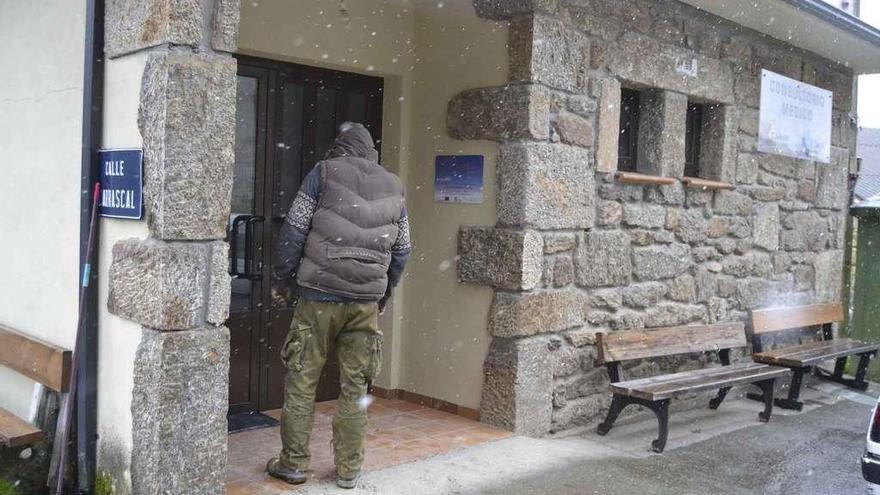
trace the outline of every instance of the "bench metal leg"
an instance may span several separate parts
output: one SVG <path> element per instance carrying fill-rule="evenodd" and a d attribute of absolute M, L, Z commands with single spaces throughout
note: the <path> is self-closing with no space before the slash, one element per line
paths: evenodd
<path fill-rule="evenodd" d="M 843 374 L 847 359 L 847 357 L 843 357 L 836 359 L 835 366 L 833 374 L 829 374 L 817 369 L 819 375 L 823 378 L 833 382 L 840 383 L 851 388 L 862 391 L 868 389 L 868 383 L 865 379 L 871 358 L 875 356 L 874 352 L 859 354 L 859 362 L 856 373 L 854 378 L 845 378 Z"/>
<path fill-rule="evenodd" d="M 803 407 L 803 402 L 798 401 L 804 373 L 809 370 L 809 366 L 802 368 L 792 368 L 792 380 L 790 384 L 788 398 L 776 398 L 773 402 L 775 406 L 780 408 L 801 411 Z M 761 402 L 765 402 L 764 394 L 747 393 L 747 398 Z"/>
<path fill-rule="evenodd" d="M 765 407 L 763 411 L 759 413 L 759 420 L 762 422 L 768 422 L 771 416 L 774 403 L 774 397 L 775 379 L 762 380 L 754 384 L 761 388 Z"/>
<path fill-rule="evenodd" d="M 650 409 L 657 416 L 659 431 L 658 438 L 652 442 L 652 451 L 660 453 L 665 449 L 668 433 L 668 412 L 670 399 L 666 399 L 654 401 L 633 397 L 618 394 L 614 394 L 605 421 L 598 425 L 597 430 L 597 434 L 604 436 L 612 429 L 614 423 L 624 408 L 631 404 L 636 404 Z"/>
<path fill-rule="evenodd" d="M 670 398 L 652 403 L 651 408 L 657 418 L 659 430 L 658 437 L 656 440 L 652 441 L 652 450 L 657 453 L 662 453 L 666 446 L 668 433 L 668 413 Z"/>
<path fill-rule="evenodd" d="M 842 378 L 848 358 L 848 356 L 844 356 L 836 359 L 835 361 L 835 365 L 833 373 L 833 378 L 838 380 Z"/>
<path fill-rule="evenodd" d="M 868 387 L 868 383 L 865 379 L 871 359 L 874 355 L 870 353 L 861 354 L 854 382 L 852 386 L 858 390 L 865 391 Z"/>
<path fill-rule="evenodd" d="M 597 430 L 597 434 L 604 436 L 610 431 L 619 415 L 626 406 L 633 403 L 628 396 L 614 394 L 605 421 L 598 425 Z"/>
<path fill-rule="evenodd" d="M 725 398 L 731 387 L 723 387 L 719 389 L 716 397 L 710 400 L 709 405 L 710 409 L 717 409 L 721 404 Z"/>

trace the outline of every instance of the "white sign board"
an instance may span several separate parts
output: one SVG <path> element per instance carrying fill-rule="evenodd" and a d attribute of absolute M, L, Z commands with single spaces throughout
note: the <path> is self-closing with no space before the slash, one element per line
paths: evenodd
<path fill-rule="evenodd" d="M 762 69 L 761 80 L 759 135 L 757 147 L 758 151 L 829 163 L 831 153 L 832 92 Z"/>

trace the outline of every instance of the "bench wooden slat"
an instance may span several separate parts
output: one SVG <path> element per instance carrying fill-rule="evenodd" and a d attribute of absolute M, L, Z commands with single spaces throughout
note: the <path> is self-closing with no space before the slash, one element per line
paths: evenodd
<path fill-rule="evenodd" d="M 71 352 L 67 350 L 42 342 L 21 334 L 5 326 L 0 325 L 0 365 L 8 367 L 56 391 L 63 392 L 67 391 L 70 366 Z"/>
<path fill-rule="evenodd" d="M 19 418 L 2 408 L 0 408 L 0 445 L 8 447 L 17 447 L 34 444 L 43 438 L 43 432 L 29 423 Z"/>
<path fill-rule="evenodd" d="M 757 334 L 806 327 L 844 320 L 844 312 L 842 304 L 838 303 L 822 304 L 805 306 L 755 310 L 751 311 L 751 322 L 753 333 Z"/>
<path fill-rule="evenodd" d="M 815 342 L 758 353 L 753 356 L 756 361 L 771 364 L 796 367 L 812 366 L 821 362 L 846 356 L 880 350 L 880 344 L 866 343 L 850 339 L 839 339 L 835 340 Z"/>
<path fill-rule="evenodd" d="M 641 331 L 631 330 L 620 331 L 607 334 L 596 334 L 599 352 L 598 362 L 601 363 L 688 353 L 710 351 L 729 348 L 746 346 L 743 324 L 738 322 L 707 325 L 696 325 L 661 328 Z"/>
<path fill-rule="evenodd" d="M 717 366 L 684 371 L 668 374 L 630 380 L 626 380 L 612 384 L 612 386 L 619 386 L 625 384 L 627 388 L 643 388 L 657 385 L 672 381 L 680 380 L 684 376 L 707 376 L 725 372 L 725 370 L 732 370 L 757 366 L 764 367 L 768 365 L 762 363 L 748 362 L 738 363 L 727 366 Z"/>
<path fill-rule="evenodd" d="M 758 363 L 743 363 L 721 367 L 689 371 L 626 382 L 611 383 L 611 388 L 614 393 L 622 394 L 654 401 L 669 398 L 687 392 L 693 392 L 730 386 L 778 377 L 790 374 L 790 369 L 766 365 Z"/>

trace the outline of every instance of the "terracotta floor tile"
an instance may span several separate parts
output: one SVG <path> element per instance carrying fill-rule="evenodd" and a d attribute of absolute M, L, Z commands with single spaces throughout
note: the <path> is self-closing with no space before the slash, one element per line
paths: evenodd
<path fill-rule="evenodd" d="M 400 427 L 411 426 L 425 422 L 425 419 L 407 413 L 404 413 L 377 418 L 369 423 L 368 430 L 378 431 L 379 430 L 386 430 Z"/>
<path fill-rule="evenodd" d="M 366 440 L 364 470 L 381 469 L 418 460 L 459 448 L 507 437 L 509 433 L 451 414 L 399 400 L 385 400 L 377 398 L 368 411 L 369 423 Z M 265 472 L 265 463 L 272 457 L 277 456 L 281 448 L 280 427 L 272 427 L 229 435 L 229 465 L 227 473 L 229 495 L 249 494 L 258 495 L 273 495 L 294 492 L 299 488 L 271 478 Z M 336 406 L 334 402 L 316 404 L 315 422 L 310 442 L 312 482 L 332 480 L 335 476 L 332 447 L 330 443 L 332 436 L 332 418 Z M 269 416 L 280 415 L 280 410 L 266 412 Z"/>
<path fill-rule="evenodd" d="M 390 400 L 383 400 L 382 404 L 387 407 L 394 409 L 401 412 L 406 412 L 418 410 L 425 409 L 425 407 L 414 403 L 405 401 L 398 399 L 392 399 Z"/>

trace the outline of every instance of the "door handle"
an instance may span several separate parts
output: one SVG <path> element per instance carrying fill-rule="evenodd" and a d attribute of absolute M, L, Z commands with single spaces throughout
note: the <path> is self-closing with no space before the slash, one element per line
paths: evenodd
<path fill-rule="evenodd" d="M 229 274 L 234 277 L 240 278 L 246 275 L 238 270 L 239 253 L 238 252 L 239 227 L 254 216 L 251 215 L 239 215 L 234 218 L 229 234 L 230 250 L 230 263 Z M 246 251 L 248 243 L 246 241 L 245 245 Z M 247 265 L 245 265 L 245 270 L 247 270 Z"/>
<path fill-rule="evenodd" d="M 262 216 L 252 216 L 245 221 L 245 269 L 244 278 L 251 280 L 257 280 L 261 279 L 263 275 L 262 270 L 262 263 L 260 259 L 256 271 L 254 269 L 254 262 L 255 264 L 254 253 L 255 247 L 254 243 L 255 237 L 255 228 L 256 224 L 264 222 L 265 218 Z"/>

